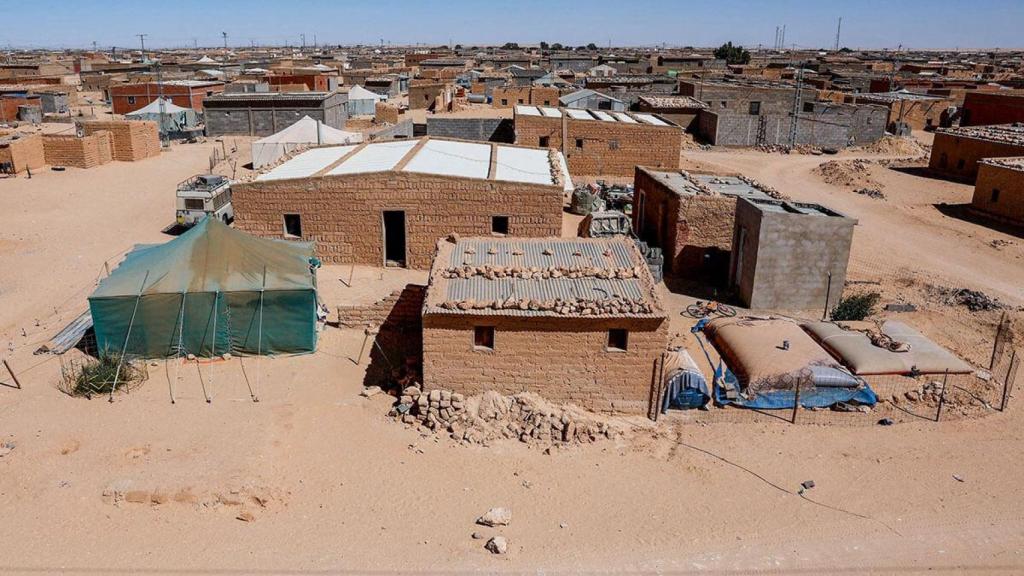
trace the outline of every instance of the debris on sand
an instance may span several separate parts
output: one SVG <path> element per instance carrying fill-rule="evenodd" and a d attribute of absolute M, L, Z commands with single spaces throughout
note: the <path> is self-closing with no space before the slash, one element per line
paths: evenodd
<path fill-rule="evenodd" d="M 929 293 L 942 304 L 962 306 L 973 312 L 1001 310 L 1007 307 L 997 299 L 977 290 L 965 288 L 949 288 L 930 285 L 928 289 Z"/>
<path fill-rule="evenodd" d="M 856 150 L 860 152 L 898 156 L 902 156 L 917 157 L 925 155 L 929 152 L 929 148 L 921 144 L 912 138 L 905 138 L 887 135 L 874 142 L 863 146 L 857 147 Z"/>
<path fill-rule="evenodd" d="M 989 244 L 992 247 L 998 250 L 1002 250 L 1003 247 L 1014 245 L 1012 241 L 1001 239 L 995 239 L 989 242 Z"/>
<path fill-rule="evenodd" d="M 506 554 L 508 550 L 508 543 L 506 538 L 502 536 L 495 536 L 489 540 L 485 546 L 487 550 L 494 554 Z"/>
<path fill-rule="evenodd" d="M 512 514 L 510 509 L 502 507 L 496 507 L 490 509 L 482 516 L 477 519 L 475 523 L 482 525 L 491 527 L 500 526 L 505 526 L 510 525 Z"/>
<path fill-rule="evenodd" d="M 870 168 L 872 161 L 863 159 L 853 159 L 851 160 L 831 160 L 823 163 L 813 170 L 828 184 L 840 186 L 859 188 L 880 189 L 882 185 L 871 177 Z"/>
<path fill-rule="evenodd" d="M 866 196 L 870 198 L 877 199 L 885 200 L 886 196 L 882 191 L 876 188 L 859 188 L 853 191 L 857 194 Z"/>

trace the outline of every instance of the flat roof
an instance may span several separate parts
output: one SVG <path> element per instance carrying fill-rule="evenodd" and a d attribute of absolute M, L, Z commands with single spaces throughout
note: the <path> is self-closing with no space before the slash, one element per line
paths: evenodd
<path fill-rule="evenodd" d="M 1024 123 L 1017 122 L 1012 124 L 966 127 L 938 129 L 937 134 L 946 134 L 957 137 L 996 142 L 1024 147 Z"/>
<path fill-rule="evenodd" d="M 1024 156 L 1019 157 L 991 158 L 982 159 L 979 163 L 1011 170 L 1024 172 Z"/>
<path fill-rule="evenodd" d="M 546 107 L 527 105 L 515 105 L 514 110 L 515 115 L 530 116 L 535 117 L 560 118 L 563 114 L 573 120 L 582 120 L 612 122 L 627 124 L 643 124 L 651 126 L 680 128 L 675 124 L 651 113 L 637 113 L 561 107 L 563 108 Z"/>
<path fill-rule="evenodd" d="M 564 190 L 572 190 L 573 186 L 564 156 L 559 152 L 546 149 L 426 137 L 418 139 L 375 142 L 357 145 L 316 147 L 301 153 L 266 173 L 257 176 L 256 181 L 264 181 L 383 172 L 397 170 L 404 172 L 451 176 L 464 178 L 550 185 L 560 181 Z M 493 172 L 491 168 L 492 154 L 495 160 Z"/>
<path fill-rule="evenodd" d="M 695 196 L 699 195 L 712 196 L 718 195 L 770 200 L 775 197 L 753 180 L 739 176 L 730 176 L 710 174 L 697 174 L 679 170 L 658 170 L 642 167 L 639 168 L 679 196 Z"/>

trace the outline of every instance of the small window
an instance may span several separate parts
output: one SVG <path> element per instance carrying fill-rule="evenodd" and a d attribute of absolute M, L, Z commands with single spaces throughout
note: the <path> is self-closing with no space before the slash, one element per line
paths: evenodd
<path fill-rule="evenodd" d="M 999 189 L 992 189 L 990 202 L 992 203 L 996 203 L 999 201 L 1000 191 Z"/>
<path fill-rule="evenodd" d="M 127 101 L 129 105 L 133 105 L 136 103 L 136 99 L 135 96 L 128 96 L 127 99 Z"/>
<path fill-rule="evenodd" d="M 961 158 L 961 159 L 958 160 L 957 165 L 957 170 L 963 170 L 965 166 L 965 160 Z"/>
<path fill-rule="evenodd" d="M 543 103 L 546 106 L 550 106 L 551 104 L 550 100 L 544 100 Z"/>
<path fill-rule="evenodd" d="M 608 333 L 607 351 L 626 351 L 628 346 L 628 330 L 624 329 L 611 329 Z"/>
<path fill-rule="evenodd" d="M 727 108 L 727 101 L 720 101 L 720 108 Z"/>
<path fill-rule="evenodd" d="M 578 149 L 582 149 L 584 146 L 584 141 L 582 138 L 579 138 L 575 139 L 575 147 Z"/>
<path fill-rule="evenodd" d="M 812 102 L 805 102 L 803 106 L 803 111 L 806 113 L 813 113 L 814 111 L 814 106 Z"/>
<path fill-rule="evenodd" d="M 502 99 L 501 100 L 501 105 L 503 106 L 507 106 L 508 104 L 508 100 L 504 98 Z"/>
<path fill-rule="evenodd" d="M 550 138 L 547 136 L 543 136 L 539 137 L 539 147 L 545 148 L 549 147 L 550 143 Z"/>
<path fill-rule="evenodd" d="M 301 216 L 298 214 L 284 214 L 284 232 L 286 237 L 302 238 L 302 231 Z"/>
<path fill-rule="evenodd" d="M 618 150 L 619 148 L 619 141 L 615 139 L 611 139 L 613 140 L 609 140 L 609 150 Z"/>
<path fill-rule="evenodd" d="M 184 201 L 186 211 L 187 210 L 204 210 L 204 203 L 203 199 L 191 198 L 186 198 Z"/>
<path fill-rule="evenodd" d="M 478 350 L 494 350 L 494 327 L 488 326 L 476 326 L 474 329 L 474 347 Z"/>
<path fill-rule="evenodd" d="M 753 101 L 749 103 L 749 115 L 759 115 L 761 107 L 761 102 L 757 101 Z"/>
<path fill-rule="evenodd" d="M 492 216 L 492 224 L 491 228 L 492 234 L 501 235 L 507 235 L 509 232 L 509 216 Z"/>
<path fill-rule="evenodd" d="M 518 100 L 517 98 L 517 103 L 521 105 L 524 104 L 524 99 L 520 98 Z"/>

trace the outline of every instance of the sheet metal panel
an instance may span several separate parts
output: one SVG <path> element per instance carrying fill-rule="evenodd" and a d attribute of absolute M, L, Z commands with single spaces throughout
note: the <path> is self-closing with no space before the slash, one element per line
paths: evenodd
<path fill-rule="evenodd" d="M 486 265 L 498 266 L 553 267 L 590 266 L 602 268 L 617 268 L 632 267 L 637 264 L 624 242 L 569 241 L 562 239 L 549 242 L 539 241 L 490 241 L 486 239 L 465 239 L 458 242 L 452 252 L 449 266 L 457 267 L 465 265 L 481 266 Z M 487 253 L 492 248 L 496 248 L 496 254 Z M 611 251 L 609 256 L 603 255 L 606 250 Z M 544 250 L 550 250 L 550 255 L 543 254 Z M 512 254 L 516 250 L 523 254 Z M 469 249 L 474 253 L 466 253 Z"/>
<path fill-rule="evenodd" d="M 580 109 L 566 109 L 565 111 L 567 115 L 571 118 L 581 120 L 592 120 L 595 118 L 589 114 L 588 111 Z"/>
<path fill-rule="evenodd" d="M 658 126 L 667 126 L 670 125 L 666 123 L 654 116 L 649 114 L 634 114 L 635 117 L 642 122 L 653 125 Z"/>
<path fill-rule="evenodd" d="M 612 114 L 622 122 L 632 124 L 637 124 L 637 121 L 628 115 L 624 113 L 620 112 L 613 112 Z"/>
<path fill-rule="evenodd" d="M 562 117 L 561 111 L 556 108 L 548 107 L 541 107 L 540 110 L 543 115 L 547 117 L 559 118 Z"/>
<path fill-rule="evenodd" d="M 548 157 L 548 151 L 544 149 L 533 149 L 498 146 L 496 156 L 495 180 L 552 185 L 554 181 L 551 174 L 551 167 Z"/>
<path fill-rule="evenodd" d="M 616 118 L 606 112 L 598 110 L 595 110 L 591 112 L 595 116 L 600 120 L 608 122 L 616 122 Z"/>
<path fill-rule="evenodd" d="M 329 175 L 366 173 L 386 171 L 394 168 L 409 151 L 419 143 L 418 139 L 392 142 L 372 143 L 327 173 Z"/>
<path fill-rule="evenodd" d="M 256 181 L 265 181 L 294 178 L 302 178 L 311 176 L 339 159 L 352 150 L 356 146 L 332 146 L 334 147 L 315 148 L 302 153 L 264 174 L 257 177 Z"/>
<path fill-rule="evenodd" d="M 455 176 L 480 179 L 487 179 L 490 166 L 491 145 L 485 144 L 438 140 L 429 140 L 406 165 L 403 171 L 410 172 Z"/>
<path fill-rule="evenodd" d="M 541 114 L 537 107 L 521 105 L 517 105 L 515 108 L 515 113 L 528 116 L 540 116 Z"/>

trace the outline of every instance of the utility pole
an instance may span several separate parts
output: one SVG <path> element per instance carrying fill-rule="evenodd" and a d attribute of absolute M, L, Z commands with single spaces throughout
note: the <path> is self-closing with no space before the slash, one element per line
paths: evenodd
<path fill-rule="evenodd" d="M 838 21 L 837 28 L 835 43 L 835 51 L 838 52 L 840 48 L 840 38 L 842 21 L 842 17 L 839 17 Z"/>
<path fill-rule="evenodd" d="M 228 48 L 227 37 L 228 39 L 228 33 L 224 31 L 221 32 L 222 35 L 224 48 L 226 51 Z"/>
<path fill-rule="evenodd" d="M 300 33 L 301 44 L 301 48 L 304 53 L 305 50 L 305 34 Z"/>
<path fill-rule="evenodd" d="M 145 60 L 145 46 L 144 41 L 148 34 L 136 34 L 136 36 L 140 39 L 141 49 L 143 60 Z"/>
<path fill-rule="evenodd" d="M 804 71 L 803 66 L 803 62 L 800 62 L 796 77 L 796 86 L 794 92 L 794 98 L 792 112 L 792 121 L 790 129 L 789 142 L 789 146 L 790 150 L 795 149 L 797 136 L 799 115 L 801 105 L 802 85 Z"/>
<path fill-rule="evenodd" d="M 92 41 L 92 47 L 94 54 L 97 50 L 97 43 L 96 41 Z"/>
<path fill-rule="evenodd" d="M 160 121 L 159 135 L 161 140 L 162 145 L 167 145 L 166 140 L 168 136 L 165 123 L 166 117 L 166 109 L 165 102 L 163 98 L 162 81 L 162 62 L 157 59 L 156 66 L 158 97 L 158 102 Z"/>
<path fill-rule="evenodd" d="M 194 37 L 192 38 L 193 42 L 193 48 L 196 49 L 198 48 L 197 40 L 198 39 Z"/>

